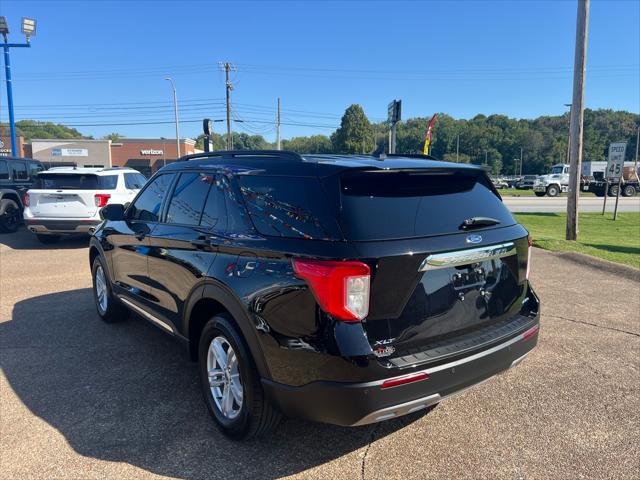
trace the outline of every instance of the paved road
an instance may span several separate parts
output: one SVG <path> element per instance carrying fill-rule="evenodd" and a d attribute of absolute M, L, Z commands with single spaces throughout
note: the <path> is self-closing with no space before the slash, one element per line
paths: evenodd
<path fill-rule="evenodd" d="M 567 204 L 567 196 L 551 198 L 547 197 L 511 197 L 505 196 L 503 199 L 505 203 L 512 212 L 566 212 Z M 603 198 L 593 197 L 580 197 L 579 204 L 579 212 L 602 212 Z M 640 212 L 640 196 L 630 198 L 622 196 L 619 200 L 618 212 Z M 615 198 L 607 198 L 607 211 L 613 212 L 615 202 Z"/>
<path fill-rule="evenodd" d="M 290 420 L 268 439 L 242 443 L 229 442 L 213 427 L 200 395 L 195 366 L 189 362 L 181 347 L 159 330 L 136 317 L 120 325 L 106 325 L 98 320 L 92 303 L 85 242 L 65 242 L 53 248 L 43 248 L 27 233 L 0 236 L 0 373 L 0 476 L 4 479 L 176 478 L 185 479 L 276 478 L 286 476 L 314 479 L 499 478 L 637 478 L 640 467 L 640 279 L 602 271 L 566 257 L 536 250 L 533 257 L 533 281 L 544 303 L 540 346 L 516 369 L 439 406 L 433 412 L 371 426 L 350 429 Z"/>

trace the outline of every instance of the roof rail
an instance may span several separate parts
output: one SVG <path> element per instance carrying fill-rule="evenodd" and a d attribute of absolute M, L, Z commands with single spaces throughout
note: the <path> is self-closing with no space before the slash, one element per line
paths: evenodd
<path fill-rule="evenodd" d="M 298 161 L 304 161 L 304 158 L 299 154 L 291 151 L 275 150 L 227 150 L 223 151 L 205 152 L 184 156 L 179 161 L 201 160 L 213 157 L 219 157 L 223 159 L 230 159 L 246 157 L 278 157 L 282 159 Z"/>
<path fill-rule="evenodd" d="M 420 154 L 402 154 L 395 153 L 391 154 L 386 154 L 387 157 L 399 157 L 414 158 L 418 158 L 432 160 L 437 160 L 436 158 L 430 155 Z"/>

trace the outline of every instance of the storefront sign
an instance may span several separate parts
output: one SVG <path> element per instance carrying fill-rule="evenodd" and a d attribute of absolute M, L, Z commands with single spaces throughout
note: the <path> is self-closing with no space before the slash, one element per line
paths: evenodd
<path fill-rule="evenodd" d="M 140 152 L 141 155 L 151 155 L 160 156 L 164 155 L 164 151 L 161 149 L 141 149 Z"/>
<path fill-rule="evenodd" d="M 51 156 L 57 156 L 78 157 L 88 157 L 88 149 L 75 149 L 55 148 L 51 150 Z"/>

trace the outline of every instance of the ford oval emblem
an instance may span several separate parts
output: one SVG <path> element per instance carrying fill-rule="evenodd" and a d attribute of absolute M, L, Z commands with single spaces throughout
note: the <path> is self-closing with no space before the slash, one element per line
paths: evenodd
<path fill-rule="evenodd" d="M 466 243 L 475 244 L 481 243 L 483 239 L 481 235 L 477 235 L 473 234 L 472 235 L 468 235 L 466 238 Z"/>

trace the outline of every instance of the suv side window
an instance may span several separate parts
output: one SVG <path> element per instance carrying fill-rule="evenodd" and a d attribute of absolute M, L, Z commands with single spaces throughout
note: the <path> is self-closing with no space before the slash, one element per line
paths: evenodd
<path fill-rule="evenodd" d="M 142 174 L 138 173 L 124 173 L 125 188 L 129 189 L 133 189 L 137 190 L 143 187 L 147 180 Z"/>
<path fill-rule="evenodd" d="M 176 174 L 164 174 L 157 177 L 151 182 L 146 187 L 137 198 L 127 211 L 127 218 L 133 220 L 139 220 L 153 222 L 159 221 L 163 201 L 170 186 Z"/>
<path fill-rule="evenodd" d="M 29 175 L 32 180 L 35 180 L 37 174 L 42 171 L 44 170 L 41 164 L 34 162 L 28 162 L 29 168 Z"/>
<path fill-rule="evenodd" d="M 0 160 L 0 180 L 8 180 L 9 178 L 9 171 L 8 167 L 7 162 L 6 160 Z"/>
<path fill-rule="evenodd" d="M 223 182 L 221 176 L 217 175 L 212 185 L 206 200 L 200 223 L 201 227 L 212 228 L 216 226 L 224 228 L 226 222 L 221 224 L 218 220 L 226 218 L 226 209 Z"/>
<path fill-rule="evenodd" d="M 174 189 L 169 205 L 166 218 L 166 223 L 194 226 L 199 225 L 205 203 L 211 187 L 215 181 L 215 175 L 208 173 L 182 173 Z"/>
<path fill-rule="evenodd" d="M 10 162 L 12 170 L 12 176 L 14 181 L 28 180 L 28 174 L 26 166 L 24 162 L 15 161 Z"/>

